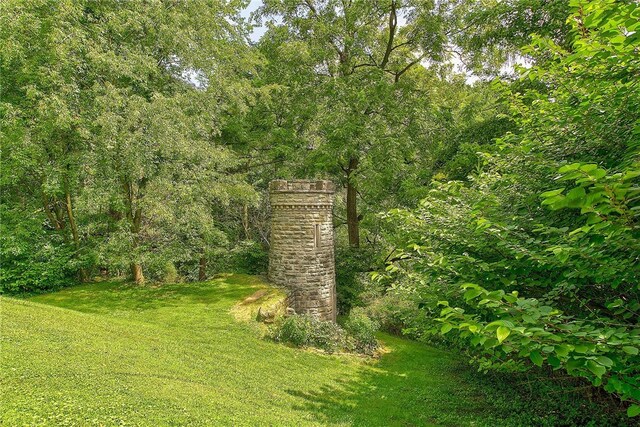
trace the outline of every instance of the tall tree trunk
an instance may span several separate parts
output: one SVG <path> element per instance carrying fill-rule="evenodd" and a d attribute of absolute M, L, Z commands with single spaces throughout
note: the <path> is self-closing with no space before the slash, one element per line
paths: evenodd
<path fill-rule="evenodd" d="M 73 240 L 77 250 L 79 249 L 80 243 L 79 239 L 79 235 L 77 225 L 73 211 L 73 207 L 72 202 L 70 191 L 68 189 L 65 191 L 66 205 L 66 210 L 69 223 L 72 235 Z"/>
<path fill-rule="evenodd" d="M 62 203 L 61 203 L 54 197 L 53 201 L 54 205 L 53 211 L 55 215 L 56 220 L 59 225 L 59 230 L 65 229 L 66 223 L 64 217 L 64 211 L 62 207 Z M 65 243 L 69 242 L 68 241 L 68 235 L 65 231 L 63 234 Z"/>
<path fill-rule="evenodd" d="M 201 281 L 207 280 L 206 279 L 207 259 L 205 255 L 204 254 L 200 257 L 199 261 L 199 265 L 198 280 Z"/>
<path fill-rule="evenodd" d="M 359 225 L 359 218 L 357 212 L 357 192 L 352 180 L 352 173 L 358 168 L 358 158 L 352 157 L 349 162 L 349 166 L 346 170 L 347 178 L 347 193 L 346 197 L 347 213 L 347 221 L 349 245 L 354 248 L 358 248 L 360 244 Z"/>

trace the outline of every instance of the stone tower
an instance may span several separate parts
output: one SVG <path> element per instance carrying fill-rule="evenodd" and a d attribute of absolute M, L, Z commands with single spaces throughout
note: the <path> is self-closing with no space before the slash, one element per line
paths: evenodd
<path fill-rule="evenodd" d="M 308 314 L 323 320 L 336 321 L 335 265 L 334 252 L 334 238 L 332 212 L 335 186 L 330 181 L 300 180 L 275 180 L 270 183 L 271 231 L 269 262 L 269 278 L 273 283 L 287 287 L 290 292 L 290 304 L 297 314 Z"/>

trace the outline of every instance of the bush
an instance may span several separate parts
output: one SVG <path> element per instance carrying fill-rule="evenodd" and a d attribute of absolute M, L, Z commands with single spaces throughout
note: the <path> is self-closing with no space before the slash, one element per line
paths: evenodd
<path fill-rule="evenodd" d="M 378 330 L 380 325 L 375 321 L 369 318 L 365 313 L 364 309 L 358 307 L 353 309 L 350 314 L 343 323 L 343 327 L 347 334 L 348 338 L 348 345 L 356 352 L 369 355 L 372 355 L 378 347 L 378 342 L 375 337 L 375 334 Z"/>
<path fill-rule="evenodd" d="M 378 347 L 378 343 L 374 336 L 378 328 L 378 324 L 367 317 L 363 309 L 357 309 L 344 321 L 344 328 L 333 322 L 322 321 L 307 315 L 293 315 L 285 318 L 275 325 L 270 335 L 275 341 L 288 343 L 298 347 L 313 347 L 332 353 L 339 351 L 346 352 L 354 352 L 368 355 L 372 355 Z"/>
<path fill-rule="evenodd" d="M 313 347 L 321 349 L 329 353 L 332 353 L 345 347 L 345 333 L 338 325 L 332 322 L 327 322 L 319 320 L 307 315 L 295 315 L 284 318 L 280 324 L 276 325 L 275 331 L 273 332 L 272 337 L 275 341 L 289 343 L 299 347 Z"/>
<path fill-rule="evenodd" d="M 637 112 L 640 106 L 640 89 L 626 82 L 640 70 L 637 52 L 628 46 L 638 43 L 637 36 L 624 28 L 637 13 L 637 5 L 628 2 L 572 2 L 575 15 L 570 18 L 575 38 L 571 52 L 538 37 L 528 51 L 548 58 L 522 73 L 522 82 L 534 81 L 536 85 L 512 96 L 509 102 L 520 132 L 499 138 L 500 153 L 484 153 L 485 164 L 469 182 L 434 183 L 428 196 L 414 209 L 389 211 L 386 240 L 395 250 L 395 262 L 384 271 L 397 285 L 421 298 L 419 305 L 426 314 L 422 333 L 454 337 L 466 354 L 471 354 L 482 370 L 527 371 L 555 370 L 579 377 L 629 403 L 628 416 L 640 416 L 640 269 L 637 262 L 640 251 L 640 173 Z M 610 75 L 610 57 L 624 70 L 614 76 Z"/>
<path fill-rule="evenodd" d="M 175 283 L 179 281 L 180 277 L 176 268 L 173 262 L 168 261 L 165 265 L 163 273 L 163 276 L 162 281 L 165 283 Z"/>
<path fill-rule="evenodd" d="M 298 347 L 303 347 L 309 344 L 309 337 L 312 333 L 312 324 L 311 326 L 312 318 L 305 316 L 296 316 L 298 315 L 285 318 L 278 326 L 273 335 L 274 340 L 281 342 L 286 342 Z"/>
<path fill-rule="evenodd" d="M 9 211 L 3 207 L 1 211 L 0 232 L 0 293 L 17 293 L 46 291 L 66 286 L 75 281 L 75 276 L 78 270 L 77 263 L 74 258 L 74 252 L 70 245 L 65 244 L 63 237 L 55 232 L 47 232 L 43 226 L 44 218 L 26 216 L 23 212 Z"/>
<path fill-rule="evenodd" d="M 173 261 L 176 257 L 175 254 L 167 250 L 158 250 L 146 256 L 142 261 L 143 271 L 146 280 L 152 283 L 177 283 L 180 279 L 180 275 Z M 129 264 L 128 259 L 123 267 L 127 270 L 124 271 L 129 271 Z"/>

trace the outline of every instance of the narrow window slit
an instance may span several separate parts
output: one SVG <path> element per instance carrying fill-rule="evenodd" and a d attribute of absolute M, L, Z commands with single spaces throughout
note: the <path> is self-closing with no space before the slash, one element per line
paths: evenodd
<path fill-rule="evenodd" d="M 314 231 L 314 246 L 315 248 L 319 248 L 320 246 L 320 241 L 321 237 L 320 232 L 320 224 L 315 224 Z"/>

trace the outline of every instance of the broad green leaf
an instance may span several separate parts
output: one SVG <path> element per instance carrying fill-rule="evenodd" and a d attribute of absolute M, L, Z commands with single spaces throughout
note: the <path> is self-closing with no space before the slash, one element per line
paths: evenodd
<path fill-rule="evenodd" d="M 561 362 L 557 357 L 553 356 L 549 356 L 547 359 L 548 363 L 555 369 L 559 368 L 561 366 Z"/>
<path fill-rule="evenodd" d="M 467 300 L 468 301 L 482 294 L 483 293 L 482 290 L 478 289 L 468 289 L 463 295 L 466 301 Z"/>
<path fill-rule="evenodd" d="M 604 366 L 609 367 L 613 366 L 613 361 L 609 358 L 605 356 L 600 356 L 596 359 L 597 361 L 597 362 Z"/>
<path fill-rule="evenodd" d="M 640 405 L 634 404 L 627 409 L 627 413 L 628 417 L 634 417 L 640 415 Z"/>
<path fill-rule="evenodd" d="M 568 355 L 571 349 L 568 345 L 561 344 L 554 347 L 554 349 L 555 353 L 559 356 L 564 357 Z"/>
<path fill-rule="evenodd" d="M 487 329 L 491 329 L 491 328 L 500 326 L 504 326 L 510 329 L 514 328 L 515 326 L 512 322 L 507 320 L 501 319 L 502 320 L 497 320 L 489 323 L 486 326 Z"/>
<path fill-rule="evenodd" d="M 545 205 L 556 205 L 560 206 L 563 201 L 565 200 L 565 196 L 561 195 L 556 195 L 547 198 L 540 204 Z"/>
<path fill-rule="evenodd" d="M 538 351 L 534 351 L 530 353 L 529 357 L 532 362 L 536 365 L 540 367 L 542 366 L 544 360 L 540 353 Z"/>
<path fill-rule="evenodd" d="M 567 206 L 576 208 L 582 206 L 586 198 L 586 192 L 584 187 L 577 187 L 572 189 L 568 192 L 566 197 L 567 201 Z"/>
<path fill-rule="evenodd" d="M 607 175 L 607 172 L 603 169 L 601 169 L 599 168 L 595 170 L 590 172 L 589 173 L 590 176 L 596 179 L 600 179 Z"/>
<path fill-rule="evenodd" d="M 565 173 L 571 171 L 577 170 L 581 165 L 580 163 L 575 163 L 567 165 L 566 165 L 559 168 L 558 171 L 560 173 Z"/>
<path fill-rule="evenodd" d="M 580 359 L 575 358 L 571 358 L 566 362 L 567 370 L 570 372 L 585 365 L 585 359 L 580 358 Z"/>
<path fill-rule="evenodd" d="M 564 191 L 565 187 L 564 187 L 557 189 L 548 191 L 541 194 L 540 197 L 545 198 L 547 198 L 558 195 Z"/>
<path fill-rule="evenodd" d="M 496 332 L 499 343 L 501 343 L 510 335 L 511 331 L 510 329 L 504 326 L 499 326 L 501 327 L 498 327 Z"/>
<path fill-rule="evenodd" d="M 600 364 L 592 360 L 588 360 L 587 363 L 587 368 L 599 378 L 606 373 L 606 368 Z"/>
<path fill-rule="evenodd" d="M 579 170 L 586 172 L 589 172 L 594 170 L 597 169 L 598 166 L 595 164 L 584 164 L 579 167 Z"/>

